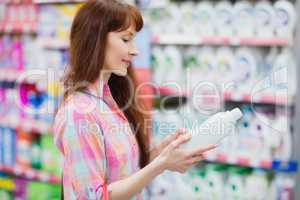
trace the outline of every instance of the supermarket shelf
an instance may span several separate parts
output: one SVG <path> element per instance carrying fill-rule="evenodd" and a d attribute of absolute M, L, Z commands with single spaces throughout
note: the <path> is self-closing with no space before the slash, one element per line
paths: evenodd
<path fill-rule="evenodd" d="M 18 79 L 23 77 L 21 77 L 23 74 L 24 76 L 26 71 L 20 69 L 16 69 L 11 67 L 12 68 L 6 67 L 8 68 L 0 68 L 0 81 L 5 81 L 14 82 L 18 80 Z M 31 78 L 27 77 L 29 78 L 23 79 L 21 80 L 24 81 L 31 83 L 32 82 L 37 82 Z"/>
<path fill-rule="evenodd" d="M 23 72 L 23 70 L 16 69 L 12 68 L 0 68 L 0 80 L 3 81 L 16 81 L 18 78 Z"/>
<path fill-rule="evenodd" d="M 52 126 L 48 123 L 38 120 L 18 118 L 19 117 L 13 118 L 9 118 L 1 117 L 0 120 L 0 126 L 3 127 L 8 127 L 10 128 L 23 130 L 27 132 L 34 132 L 40 134 L 47 134 L 51 132 L 52 132 Z"/>
<path fill-rule="evenodd" d="M 248 167 L 255 168 L 267 169 L 272 170 L 284 172 L 297 172 L 298 170 L 298 163 L 295 161 L 288 161 L 268 160 L 253 160 L 249 158 L 245 157 L 232 158 L 224 154 L 218 153 L 220 154 L 210 155 L 204 155 L 205 161 L 221 163 L 233 165 Z"/>
<path fill-rule="evenodd" d="M 4 28 L 0 28 L 0 33 L 10 34 L 19 33 L 25 33 L 23 34 L 30 33 L 36 33 L 37 29 L 37 28 L 36 24 L 22 24 L 22 26 L 16 26 L 14 25 L 8 26 Z"/>
<path fill-rule="evenodd" d="M 268 93 L 257 95 L 258 94 L 253 95 L 243 92 L 237 92 L 227 91 L 223 93 L 223 101 L 247 102 L 250 103 L 266 104 L 283 105 L 291 105 L 293 102 L 293 97 L 291 96 L 276 96 L 272 94 L 268 94 Z M 163 96 L 176 96 L 180 97 L 184 96 L 188 97 L 193 94 L 189 91 L 181 91 L 181 92 L 174 89 L 168 87 L 160 86 L 157 90 L 158 93 Z"/>
<path fill-rule="evenodd" d="M 239 38 L 217 37 L 184 37 L 181 35 L 165 35 L 163 36 L 153 36 L 151 40 L 153 44 L 176 45 L 217 45 L 234 46 L 238 46 L 242 45 L 247 46 L 287 46 L 292 43 L 287 39 L 281 38 L 269 38 L 265 39 L 261 38 Z M 69 48 L 69 41 L 65 39 L 53 38 L 40 38 L 40 43 L 44 48 L 57 49 L 65 49 Z"/>
<path fill-rule="evenodd" d="M 190 92 L 186 91 L 179 91 L 175 89 L 165 86 L 160 86 L 156 88 L 154 87 L 153 86 L 154 91 L 155 91 L 162 96 L 171 96 L 186 97 L 190 96 Z"/>
<path fill-rule="evenodd" d="M 43 48 L 54 49 L 68 49 L 69 47 L 69 41 L 67 39 L 53 38 L 40 38 L 39 40 L 38 38 L 38 42 Z"/>
<path fill-rule="evenodd" d="M 59 184 L 60 182 L 60 178 L 49 173 L 44 171 L 28 168 L 24 168 L 19 166 L 11 167 L 0 165 L 0 171 L 4 173 L 5 173 L 19 177 L 26 178 L 31 180 L 35 180 L 39 181 L 44 182 L 55 184 Z"/>
<path fill-rule="evenodd" d="M 174 45 L 214 45 L 235 46 L 242 46 L 240 45 L 247 46 L 289 46 L 292 42 L 287 39 L 283 38 L 241 38 L 231 37 L 233 38 L 227 37 L 195 37 L 191 36 L 173 35 L 164 35 L 162 36 L 153 36 L 151 40 L 153 44 Z"/>
<path fill-rule="evenodd" d="M 84 2 L 87 0 L 33 0 L 34 3 L 41 4 L 56 3 L 77 3 Z"/>
<path fill-rule="evenodd" d="M 40 82 L 42 83 L 46 83 L 44 75 L 39 77 L 39 74 L 45 74 L 48 72 L 47 69 L 33 69 L 35 68 L 29 69 L 16 69 L 12 67 L 9 67 L 5 68 L 0 68 L 0 81 L 15 82 L 21 83 L 25 82 L 27 83 L 36 84 Z M 45 85 L 41 84 L 41 89 L 45 89 Z"/>
<path fill-rule="evenodd" d="M 264 160 L 254 161 L 250 159 L 245 157 L 231 158 L 225 154 L 215 154 L 213 155 L 205 155 L 205 159 L 206 161 L 215 162 L 225 163 L 227 164 L 243 166 L 251 167 L 255 168 L 272 169 L 272 161 L 270 160 Z"/>
<path fill-rule="evenodd" d="M 223 96 L 224 101 L 230 101 L 243 102 L 256 103 L 265 104 L 284 105 L 291 105 L 293 101 L 293 97 L 289 96 L 277 96 L 270 94 L 268 94 L 252 95 L 248 93 L 238 92 L 237 93 L 233 92 L 225 92 L 224 91 Z"/>

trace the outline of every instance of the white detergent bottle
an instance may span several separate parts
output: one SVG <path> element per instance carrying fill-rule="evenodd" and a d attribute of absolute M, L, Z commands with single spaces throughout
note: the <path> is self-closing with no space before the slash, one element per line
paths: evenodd
<path fill-rule="evenodd" d="M 224 138 L 229 135 L 234 134 L 235 130 L 235 125 L 236 123 L 243 115 L 239 108 L 238 108 L 233 109 L 233 110 L 225 112 L 221 112 L 214 115 L 207 119 L 204 123 L 199 126 L 198 126 L 191 128 L 190 133 L 192 134 L 192 138 L 186 143 L 182 145 L 184 149 L 191 150 L 202 147 L 204 148 L 210 145 L 216 145 Z"/>
<path fill-rule="evenodd" d="M 295 30 L 297 21 L 297 12 L 294 5 L 290 2 L 286 0 L 278 0 L 274 5 L 276 18 L 275 16 L 275 31 L 278 37 L 281 37 L 286 38 L 290 40 L 293 38 L 293 34 Z"/>

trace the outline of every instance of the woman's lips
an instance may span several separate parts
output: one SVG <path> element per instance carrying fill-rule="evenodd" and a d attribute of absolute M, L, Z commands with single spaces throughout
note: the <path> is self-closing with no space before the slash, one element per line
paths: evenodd
<path fill-rule="evenodd" d="M 126 65 L 127 67 L 130 66 L 131 62 L 132 61 L 122 60 Z"/>

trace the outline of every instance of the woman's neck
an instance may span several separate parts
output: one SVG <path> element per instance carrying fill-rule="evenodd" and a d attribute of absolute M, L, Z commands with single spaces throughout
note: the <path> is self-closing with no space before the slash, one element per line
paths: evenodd
<path fill-rule="evenodd" d="M 89 89 L 92 93 L 93 94 L 100 97 L 103 96 L 103 88 L 106 83 L 107 85 L 111 75 L 111 72 L 108 72 L 104 70 L 102 70 L 100 74 L 100 77 L 92 84 L 88 87 Z"/>

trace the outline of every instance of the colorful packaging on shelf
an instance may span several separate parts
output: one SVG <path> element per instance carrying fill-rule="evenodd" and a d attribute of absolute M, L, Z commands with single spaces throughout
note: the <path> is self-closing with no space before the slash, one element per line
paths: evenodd
<path fill-rule="evenodd" d="M 46 134 L 41 137 L 42 158 L 42 169 L 50 173 L 60 176 L 61 172 L 61 160 L 62 162 L 61 156 L 58 150 L 54 144 L 53 141 L 52 135 Z"/>
<path fill-rule="evenodd" d="M 39 16 L 38 31 L 38 35 L 41 37 L 56 37 L 57 18 L 59 18 L 58 12 L 54 6 L 52 5 L 44 5 L 40 7 Z M 58 17 L 53 17 L 53 16 L 57 16 Z"/>
<path fill-rule="evenodd" d="M 205 179 L 206 179 L 205 183 L 209 186 L 205 188 L 208 190 L 204 193 L 208 195 L 208 199 L 220 199 L 224 198 L 225 190 L 224 192 L 225 187 L 223 186 L 225 186 L 224 181 L 225 183 L 225 175 L 227 167 L 226 165 L 216 164 L 208 164 L 205 166 L 206 174 Z"/>
<path fill-rule="evenodd" d="M 27 185 L 29 181 L 24 179 L 19 178 L 15 178 L 17 179 L 14 179 L 14 183 L 16 186 L 13 194 L 15 199 L 26 199 L 27 195 Z M 37 192 L 38 193 L 41 191 Z"/>
<path fill-rule="evenodd" d="M 17 165 L 18 165 L 24 168 L 31 168 L 31 152 L 32 138 L 31 134 L 24 132 L 20 130 L 16 133 L 17 137 L 16 146 L 16 157 Z"/>
<path fill-rule="evenodd" d="M 13 197 L 11 192 L 4 190 L 0 189 L 0 199 L 3 200 L 13 200 Z"/>
<path fill-rule="evenodd" d="M 60 185 L 54 185 L 45 183 L 37 182 L 29 182 L 28 184 L 27 182 L 26 193 L 26 199 L 29 200 L 39 200 L 60 199 L 60 195 L 61 187 Z M 37 192 L 38 191 L 40 192 Z"/>
<path fill-rule="evenodd" d="M 18 3 L 6 4 L 5 8 L 5 12 L 3 12 L 2 19 L 2 24 L 1 22 L 1 18 L 0 21 L 0 28 L 5 32 L 32 32 L 36 31 L 37 19 L 37 6 L 33 4 L 29 3 L 20 4 L 20 2 L 16 2 Z"/>
<path fill-rule="evenodd" d="M 295 199 L 294 195 L 295 193 L 294 188 L 295 190 L 295 179 L 291 173 L 278 173 L 275 178 L 274 183 L 275 190 L 276 196 L 275 194 L 276 199 L 285 200 L 293 200 Z"/>
<path fill-rule="evenodd" d="M 247 168 L 236 167 L 232 167 L 227 171 L 229 171 L 229 175 L 227 181 L 226 180 L 225 193 L 226 199 L 230 200 L 233 199 L 243 199 L 247 195 L 245 192 L 245 182 L 248 177 L 246 177 L 250 174 L 250 170 Z"/>
<path fill-rule="evenodd" d="M 69 35 L 70 28 L 74 17 L 79 7 L 78 5 L 67 4 L 65 5 L 59 5 L 55 6 L 56 11 L 57 10 L 59 18 L 56 18 L 57 22 L 57 26 L 56 29 L 58 38 L 65 39 L 67 39 Z"/>
<path fill-rule="evenodd" d="M 0 127 L 0 165 L 3 165 L 4 163 L 4 139 L 5 129 L 4 127 Z"/>
<path fill-rule="evenodd" d="M 192 199 L 205 200 L 209 197 L 208 190 L 209 184 L 207 184 L 206 177 L 206 173 L 204 167 L 198 169 L 194 169 L 192 173 L 191 174 L 190 183 L 191 181 L 191 187 L 193 188 L 194 198 Z"/>
<path fill-rule="evenodd" d="M 10 167 L 12 167 L 15 165 L 16 161 L 16 149 L 15 151 L 16 145 L 16 141 L 15 137 L 16 135 L 13 129 L 9 128 L 5 128 L 3 133 L 2 136 L 2 151 L 1 151 L 3 155 L 3 165 Z"/>
<path fill-rule="evenodd" d="M 23 49 L 24 59 L 24 68 L 27 69 L 46 69 L 47 67 L 47 63 L 46 61 L 48 57 L 47 56 L 44 49 L 38 44 L 38 40 L 37 40 L 32 37 L 28 35 L 24 35 L 22 38 Z"/>
<path fill-rule="evenodd" d="M 21 42 L 19 38 L 15 36 L 13 37 L 6 35 L 0 38 L 0 68 L 6 68 L 23 69 L 23 61 L 22 46 Z"/>
<path fill-rule="evenodd" d="M 13 37 L 12 49 L 11 54 L 11 58 L 12 62 L 13 62 L 11 67 L 15 67 L 17 69 L 22 70 L 23 68 L 23 58 L 22 45 L 20 39 L 15 37 L 14 39 Z"/>
<path fill-rule="evenodd" d="M 37 169 L 41 169 L 41 163 L 42 151 L 40 143 L 40 138 L 36 136 L 35 136 L 32 141 L 31 150 L 31 167 Z"/>

